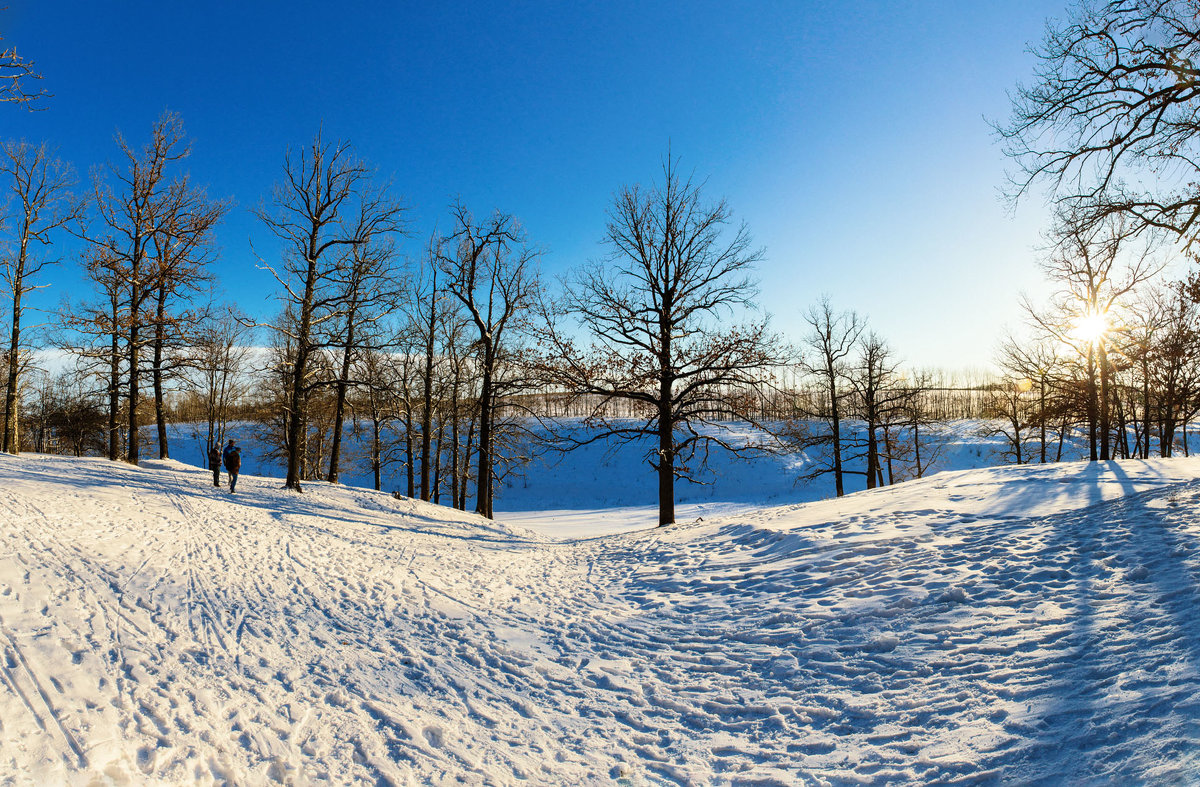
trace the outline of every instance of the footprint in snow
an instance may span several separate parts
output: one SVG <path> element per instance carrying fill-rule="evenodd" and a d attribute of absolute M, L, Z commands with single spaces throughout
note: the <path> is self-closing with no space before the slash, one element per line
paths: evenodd
<path fill-rule="evenodd" d="M 1133 569 L 1126 575 L 1128 580 L 1136 582 L 1145 581 L 1149 576 L 1149 571 L 1146 566 L 1142 565 Z"/>
<path fill-rule="evenodd" d="M 952 587 L 939 597 L 939 601 L 950 603 L 962 604 L 967 603 L 971 600 L 965 591 L 960 587 Z"/>

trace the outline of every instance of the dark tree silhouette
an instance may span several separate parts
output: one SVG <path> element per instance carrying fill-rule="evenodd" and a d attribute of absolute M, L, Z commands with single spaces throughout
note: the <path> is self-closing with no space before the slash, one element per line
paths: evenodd
<path fill-rule="evenodd" d="M 1034 53 L 1040 59 L 1031 83 L 1015 90 L 1011 119 L 997 128 L 1018 168 L 1012 175 L 1011 197 L 1017 199 L 1037 183 L 1046 184 L 1082 226 L 1089 229 L 1113 214 L 1124 214 L 1132 231 L 1165 230 L 1193 243 L 1200 228 L 1200 158 L 1200 25 L 1193 0 L 1115 0 L 1077 3 L 1064 21 L 1051 25 Z"/>
<path fill-rule="evenodd" d="M 458 300 L 473 324 L 477 335 L 479 387 L 477 471 L 477 513 L 490 518 L 493 514 L 495 447 L 495 426 L 501 402 L 498 396 L 498 370 L 507 350 L 505 342 L 508 330 L 534 303 L 538 287 L 538 276 L 535 267 L 537 251 L 528 245 L 524 231 L 513 216 L 496 211 L 487 220 L 477 221 L 460 201 L 452 205 L 453 231 L 442 242 L 436 258 L 444 279 L 444 290 Z"/>
<path fill-rule="evenodd" d="M 588 438 L 571 438 L 575 446 L 605 439 L 636 441 L 653 438 L 657 445 L 646 456 L 658 479 L 659 525 L 675 522 L 675 480 L 693 477 L 693 460 L 703 464 L 710 448 L 742 451 L 755 449 L 730 439 L 720 422 L 731 417 L 754 421 L 760 395 L 781 355 L 778 339 L 769 333 L 766 318 L 741 325 L 724 324 L 742 309 L 752 307 L 758 290 L 749 273 L 761 256 L 744 224 L 727 234 L 732 215 L 726 202 L 706 203 L 699 184 L 680 175 L 677 161 L 669 157 L 663 164 L 662 181 L 646 189 L 636 186 L 622 188 L 614 198 L 604 240 L 611 252 L 605 260 L 588 265 L 565 279 L 562 301 L 543 310 L 549 326 L 544 332 L 544 366 L 551 381 L 572 397 L 591 402 L 588 424 L 594 430 Z M 633 419 L 615 417 L 611 404 L 619 400 L 635 405 Z M 578 330 L 591 337 L 591 347 L 581 349 L 572 338 Z M 563 317 L 574 320 L 574 328 L 558 324 Z"/>

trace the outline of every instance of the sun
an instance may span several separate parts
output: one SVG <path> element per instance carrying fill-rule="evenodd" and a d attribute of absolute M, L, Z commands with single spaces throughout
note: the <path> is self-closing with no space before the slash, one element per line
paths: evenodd
<path fill-rule="evenodd" d="M 1072 336 L 1085 342 L 1092 343 L 1100 341 L 1110 329 L 1107 312 L 1089 312 L 1080 316 L 1076 322 L 1072 331 Z"/>

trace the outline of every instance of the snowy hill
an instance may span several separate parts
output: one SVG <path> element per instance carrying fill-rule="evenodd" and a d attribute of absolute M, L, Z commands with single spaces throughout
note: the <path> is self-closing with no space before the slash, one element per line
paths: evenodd
<path fill-rule="evenodd" d="M 0 781 L 48 783 L 726 784 L 1004 782 L 1167 782 L 1200 781 L 1200 460 L 1178 460 L 966 470 L 837 500 L 749 511 L 661 530 L 567 541 L 370 491 L 311 483 L 303 497 L 283 492 L 277 480 L 244 476 L 235 497 L 212 487 L 207 472 L 171 461 L 133 468 L 100 460 L 27 455 L 0 461 Z"/>

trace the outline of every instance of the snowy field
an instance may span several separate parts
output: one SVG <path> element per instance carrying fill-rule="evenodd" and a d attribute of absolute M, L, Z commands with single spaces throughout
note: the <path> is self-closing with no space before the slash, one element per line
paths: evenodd
<path fill-rule="evenodd" d="M 833 501 L 711 512 L 697 523 L 590 538 L 557 538 L 372 491 L 312 483 L 302 497 L 281 490 L 278 480 L 244 476 L 236 496 L 213 488 L 207 472 L 172 461 L 132 468 L 103 460 L 0 456 L 0 783 L 275 783 L 749 785 L 920 783 L 1186 783 L 1200 780 L 1200 461 L 1187 459 L 959 471 Z M 592 518 L 597 530 L 613 529 L 612 512 Z"/>

